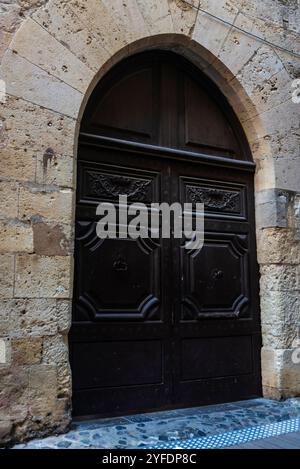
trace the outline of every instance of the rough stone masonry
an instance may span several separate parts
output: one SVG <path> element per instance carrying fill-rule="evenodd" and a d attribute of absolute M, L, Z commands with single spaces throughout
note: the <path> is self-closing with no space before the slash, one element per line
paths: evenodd
<path fill-rule="evenodd" d="M 68 355 L 68 332 L 70 325 L 73 271 L 72 267 L 76 154 L 78 127 L 85 104 L 96 83 L 114 63 L 135 52 L 155 47 L 175 50 L 189 58 L 216 83 L 230 102 L 245 130 L 257 168 L 255 178 L 258 256 L 261 272 L 261 313 L 263 338 L 262 367 L 264 394 L 277 399 L 300 395 L 300 365 L 292 362 L 291 355 L 297 345 L 297 332 L 300 319 L 300 174 L 299 127 L 300 105 L 292 102 L 292 81 L 300 77 L 300 58 L 227 25 L 232 24 L 291 51 L 300 54 L 300 4 L 296 0 L 170 0 L 1 0 L 0 4 L 0 78 L 7 94 L 0 101 L 0 201 L 0 438 L 1 444 L 66 430 L 71 420 L 71 374 Z M 221 22 L 194 7 L 199 7 L 226 21 Z"/>

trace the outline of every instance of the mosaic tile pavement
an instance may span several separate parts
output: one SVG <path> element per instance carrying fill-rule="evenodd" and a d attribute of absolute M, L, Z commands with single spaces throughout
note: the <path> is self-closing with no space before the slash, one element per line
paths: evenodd
<path fill-rule="evenodd" d="M 15 449 L 84 449 L 93 448 L 116 449 L 132 449 L 141 448 L 156 449 L 181 448 L 196 449 L 229 447 L 272 436 L 284 434 L 300 430 L 300 399 L 291 399 L 281 402 L 261 398 L 247 401 L 201 407 L 159 412 L 73 423 L 70 431 L 66 434 L 33 440 L 27 443 L 14 446 Z"/>

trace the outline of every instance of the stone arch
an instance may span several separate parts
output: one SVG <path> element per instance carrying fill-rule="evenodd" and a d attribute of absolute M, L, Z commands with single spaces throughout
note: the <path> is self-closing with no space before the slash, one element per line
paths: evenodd
<path fill-rule="evenodd" d="M 285 139 L 290 130 L 297 127 L 297 110 L 290 105 L 290 75 L 285 66 L 287 59 L 284 53 L 279 54 L 270 47 L 203 14 L 180 0 L 129 0 L 125 3 L 117 0 L 71 0 L 67 1 L 51 0 L 25 20 L 15 34 L 3 57 L 0 72 L 6 84 L 7 100 L 2 106 L 3 185 L 8 201 L 5 206 L 5 232 L 11 239 L 2 248 L 4 265 L 9 273 L 4 292 L 5 307 L 12 311 L 13 321 L 4 334 L 9 338 L 39 337 L 43 345 L 43 357 L 38 365 L 30 362 L 25 366 L 27 396 L 38 396 L 45 410 L 34 408 L 26 396 L 25 425 L 15 430 L 17 435 L 47 431 L 52 428 L 65 428 L 70 418 L 69 406 L 71 389 L 66 339 L 70 322 L 70 302 L 72 294 L 72 239 L 74 174 L 78 128 L 86 102 L 95 85 L 114 63 L 133 53 L 155 47 L 173 49 L 189 58 L 215 82 L 230 102 L 245 130 L 257 165 L 256 184 L 258 255 L 262 274 L 262 315 L 265 356 L 263 363 L 263 378 L 266 394 L 278 397 L 298 394 L 300 387 L 300 373 L 293 368 L 286 373 L 286 351 L 291 349 L 294 332 L 284 333 L 284 312 L 286 305 L 279 289 L 273 296 L 268 293 L 268 284 L 282 278 L 286 289 L 290 279 L 295 277 L 294 269 L 299 263 L 299 245 L 287 221 L 288 194 L 280 193 L 278 199 L 276 190 L 297 190 L 293 168 L 282 176 L 282 160 L 278 140 Z M 254 27 L 264 31 L 264 21 L 244 16 L 239 7 L 222 0 L 207 6 L 228 21 L 249 29 Z M 50 391 L 39 394 L 35 380 L 44 380 L 43 376 L 53 383 Z M 28 330 L 18 324 L 19 308 L 25 308 L 29 323 Z M 297 147 L 297 136 L 288 143 L 288 160 L 293 161 Z M 25 419 L 16 412 L 10 419 L 17 423 Z M 33 310 L 39 311 L 40 321 L 30 318 Z M 294 301 L 292 324 L 298 323 Z M 40 423 L 36 423 L 31 416 L 40 412 Z M 273 329 L 274 321 L 272 313 L 276 309 L 276 334 Z M 195 7 L 200 2 L 193 0 Z"/>

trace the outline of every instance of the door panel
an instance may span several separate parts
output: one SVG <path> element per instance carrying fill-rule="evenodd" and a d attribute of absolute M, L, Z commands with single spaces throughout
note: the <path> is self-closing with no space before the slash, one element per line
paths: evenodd
<path fill-rule="evenodd" d="M 133 70 L 128 73 L 113 86 L 107 87 L 102 91 L 102 95 L 91 108 L 89 122 L 89 130 L 95 133 L 100 133 L 115 136 L 126 139 L 139 140 L 150 142 L 156 140 L 157 128 L 156 124 L 157 116 L 157 111 L 158 81 L 156 67 L 148 67 L 146 64 L 138 70 Z M 147 109 L 147 112 L 141 112 L 141 109 Z M 127 112 L 130 107 L 130 114 Z M 131 99 L 133 95 L 135 99 Z"/>
<path fill-rule="evenodd" d="M 230 233 L 206 233 L 203 248 L 199 251 L 189 251 L 181 248 L 183 279 L 182 312 L 181 319 L 220 318 L 238 317 L 249 306 L 247 236 Z"/>
<path fill-rule="evenodd" d="M 92 148 L 83 145 L 79 151 L 78 173 L 79 185 L 77 204 L 76 243 L 76 271 L 71 344 L 74 395 L 73 404 L 75 415 L 106 414 L 169 405 L 171 380 L 169 343 L 171 331 L 171 316 L 169 279 L 167 273 L 170 269 L 170 254 L 166 246 L 168 240 L 156 239 L 99 239 L 96 232 L 97 221 L 96 208 L 100 201 L 112 203 L 117 208 L 119 192 L 128 196 L 128 203 L 141 202 L 148 204 L 152 201 L 160 202 L 168 187 L 168 171 L 166 162 L 141 157 L 138 168 L 135 156 L 117 151 Z M 123 166 L 114 164 L 122 158 Z M 123 399 L 128 393 L 128 401 Z"/>
<path fill-rule="evenodd" d="M 184 143 L 187 147 L 201 150 L 210 149 L 215 151 L 219 151 L 223 150 L 228 156 L 232 156 L 238 152 L 237 143 L 230 124 L 225 118 L 218 105 L 208 94 L 205 89 L 199 87 L 196 81 L 188 76 L 184 76 L 183 94 L 184 96 L 184 115 L 185 119 L 184 136 Z"/>
<path fill-rule="evenodd" d="M 76 348 L 74 359 L 83 366 L 77 368 L 77 372 L 74 376 L 74 384 L 77 389 L 131 386 L 160 384 L 163 380 L 163 346 L 160 340 L 137 341 L 133 340 L 127 341 L 125 340 L 121 342 L 109 341 L 86 343 L 80 343 Z M 87 366 L 79 359 L 83 356 L 92 357 L 92 360 L 87 361 Z M 135 360 L 135 364 L 132 363 L 133 357 L 139 357 L 139 360 Z"/>
<path fill-rule="evenodd" d="M 206 215 L 217 215 L 220 217 L 233 218 L 233 217 L 246 220 L 247 218 L 246 207 L 246 186 L 234 183 L 226 184 L 222 181 L 217 181 L 213 180 L 209 181 L 205 180 L 189 178 L 180 178 L 182 198 L 185 203 L 203 203 L 205 206 Z"/>
<path fill-rule="evenodd" d="M 115 319 L 127 321 L 127 320 L 142 319 L 160 320 L 162 316 L 161 307 L 161 277 L 160 245 L 149 240 L 115 239 L 98 240 L 95 223 L 91 222 L 79 222 L 86 230 L 87 234 L 76 237 L 80 244 L 78 251 L 79 255 L 82 260 L 81 267 L 83 275 L 80 280 L 81 293 L 78 299 L 76 320 L 90 320 L 95 321 L 105 319 L 111 320 Z M 88 236 L 92 232 L 93 239 Z"/>
<path fill-rule="evenodd" d="M 217 89 L 193 66 L 177 56 L 160 52 L 152 52 L 131 58 L 115 68 L 102 80 L 93 93 L 83 117 L 78 152 L 73 320 L 70 335 L 70 350 L 73 379 L 73 415 L 113 415 L 131 412 L 231 401 L 261 396 L 260 363 L 261 334 L 259 313 L 258 272 L 256 257 L 253 175 L 254 167 L 243 132 L 228 104 Z M 128 203 L 141 202 L 150 207 L 151 203 L 191 203 L 195 219 L 197 202 L 205 205 L 205 230 L 204 245 L 201 250 L 185 249 L 185 239 L 99 239 L 96 228 L 99 217 L 96 213 L 98 202 L 109 202 L 115 206 L 119 217 L 118 196 L 127 195 Z M 117 232 L 125 226 L 118 219 Z"/>
<path fill-rule="evenodd" d="M 204 244 L 201 250 L 187 250 L 182 243 L 173 239 L 173 259 L 178 259 L 174 272 L 178 272 L 175 290 L 179 292 L 175 301 L 175 318 L 173 344 L 175 363 L 181 364 L 176 369 L 174 378 L 175 400 L 183 405 L 204 404 L 226 400 L 226 388 L 233 398 L 243 399 L 259 394 L 260 384 L 259 367 L 259 342 L 260 338 L 259 321 L 259 311 L 256 299 L 258 293 L 256 286 L 258 275 L 257 266 L 250 247 L 255 243 L 255 235 L 252 193 L 252 175 L 241 171 L 195 164 L 184 164 L 180 163 L 172 168 L 173 197 L 182 203 L 189 202 L 193 204 L 193 214 L 196 214 L 196 203 L 203 203 L 205 210 L 205 229 Z"/>
<path fill-rule="evenodd" d="M 211 378 L 215 379 L 253 373 L 252 352 L 252 341 L 251 336 L 233 336 L 229 337 L 197 338 L 185 339 L 181 341 L 181 382 Z M 187 363 L 192 363 L 194 366 L 186 366 Z"/>

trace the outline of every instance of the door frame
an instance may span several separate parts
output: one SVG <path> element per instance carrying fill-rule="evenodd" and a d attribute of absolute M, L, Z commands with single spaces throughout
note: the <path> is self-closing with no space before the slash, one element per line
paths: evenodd
<path fill-rule="evenodd" d="M 79 133 L 79 143 L 102 148 L 130 150 L 131 152 L 143 154 L 146 152 L 150 155 L 164 156 L 168 158 L 180 159 L 188 159 L 196 161 L 200 161 L 204 164 L 222 166 L 225 168 L 231 168 L 254 173 L 255 169 L 255 164 L 252 160 L 250 148 L 244 133 L 240 124 L 232 109 L 228 104 L 224 96 L 219 90 L 203 73 L 196 70 L 195 66 L 183 58 L 179 57 L 197 76 L 197 81 L 201 81 L 220 98 L 220 104 L 225 113 L 230 115 L 230 120 L 234 125 L 240 142 L 242 142 L 244 159 L 240 160 L 236 160 L 218 156 L 205 155 L 195 151 L 188 151 L 180 149 L 173 149 L 155 145 L 144 144 L 140 142 L 134 142 L 112 137 L 95 135 L 90 133 L 82 126 L 83 130 Z M 102 91 L 111 81 L 111 77 L 119 74 L 125 64 L 122 63 L 117 65 L 114 71 L 102 79 L 100 85 L 95 92 L 95 96 Z M 166 51 L 151 51 L 151 54 L 159 53 L 166 54 Z M 135 60 L 133 55 L 128 61 Z M 86 110 L 89 111 L 88 105 Z"/>

